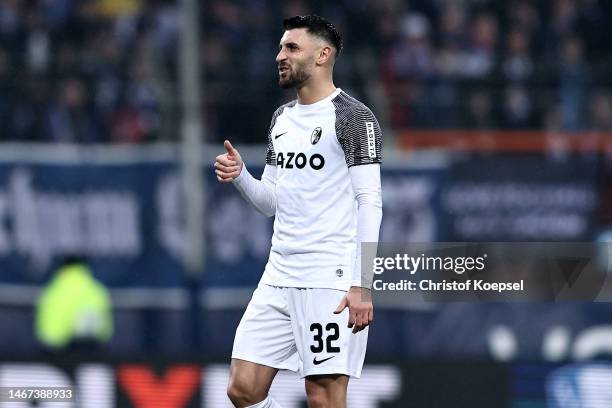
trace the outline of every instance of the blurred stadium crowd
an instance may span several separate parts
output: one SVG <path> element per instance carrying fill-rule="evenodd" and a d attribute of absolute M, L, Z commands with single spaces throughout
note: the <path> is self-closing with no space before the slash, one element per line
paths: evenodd
<path fill-rule="evenodd" d="M 283 17 L 298 14 L 319 13 L 336 22 L 345 36 L 346 47 L 336 70 L 336 84 L 371 105 L 387 129 L 431 128 L 589 130 L 612 131 L 612 49 L 609 43 L 612 24 L 612 5 L 602 0 L 346 0 L 334 1 L 208 0 L 201 3 L 203 27 L 200 61 L 206 79 L 204 88 L 207 140 L 214 141 L 228 136 L 240 142 L 261 143 L 274 108 L 294 95 L 276 87 L 275 57 Z M 1 140 L 57 142 L 141 142 L 176 139 L 180 113 L 177 72 L 177 45 L 180 28 L 178 2 L 161 0 L 0 0 L 0 122 L 3 128 Z"/>

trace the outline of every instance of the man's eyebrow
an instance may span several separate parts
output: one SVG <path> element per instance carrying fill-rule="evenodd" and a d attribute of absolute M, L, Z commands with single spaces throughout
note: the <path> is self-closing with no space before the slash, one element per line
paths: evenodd
<path fill-rule="evenodd" d="M 294 42 L 287 42 L 285 43 L 284 44 L 284 45 L 289 46 L 293 46 L 297 48 L 299 48 L 298 44 Z M 283 42 L 279 43 L 279 49 L 282 49 L 283 43 L 281 43 Z"/>

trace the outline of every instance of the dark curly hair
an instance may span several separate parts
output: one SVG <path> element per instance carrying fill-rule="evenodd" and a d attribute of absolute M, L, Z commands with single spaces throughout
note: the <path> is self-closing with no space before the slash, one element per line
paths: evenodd
<path fill-rule="evenodd" d="M 283 26 L 285 30 L 289 30 L 299 28 L 306 28 L 307 32 L 320 38 L 325 40 L 332 45 L 336 50 L 337 55 L 339 55 L 343 47 L 343 41 L 342 36 L 340 33 L 332 23 L 324 18 L 317 15 L 307 15 L 303 16 L 296 16 L 283 20 Z"/>

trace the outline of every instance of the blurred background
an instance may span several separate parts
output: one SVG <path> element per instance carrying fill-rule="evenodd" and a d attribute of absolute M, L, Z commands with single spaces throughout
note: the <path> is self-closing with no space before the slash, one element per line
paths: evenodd
<path fill-rule="evenodd" d="M 206 0 L 0 0 L 0 386 L 72 386 L 79 395 L 78 407 L 227 407 L 225 389 L 234 331 L 267 260 L 273 223 L 250 208 L 231 186 L 217 184 L 211 165 L 228 137 L 256 175 L 263 169 L 267 132 L 273 110 L 296 95 L 278 88 L 275 59 L 284 17 L 315 12 L 333 21 L 345 36 L 345 49 L 335 68 L 335 85 L 368 104 L 384 130 L 382 242 L 522 241 L 611 242 L 612 233 L 612 3 L 601 0 L 355 0 L 334 1 Z M 612 407 L 612 308 L 608 303 L 483 303 L 411 304 L 401 306 L 377 305 L 363 378 L 350 384 L 349 407 Z M 305 407 L 303 385 L 293 374 L 282 373 L 271 391 L 284 408 Z"/>

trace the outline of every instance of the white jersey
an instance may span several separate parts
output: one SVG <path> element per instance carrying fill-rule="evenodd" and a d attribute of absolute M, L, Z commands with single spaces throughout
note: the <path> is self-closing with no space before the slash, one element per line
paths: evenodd
<path fill-rule="evenodd" d="M 375 117 L 365 105 L 345 93 L 339 88 L 328 97 L 311 105 L 302 105 L 294 101 L 282 106 L 274 113 L 269 131 L 266 164 L 276 166 L 276 182 L 275 186 L 276 210 L 271 251 L 261 282 L 273 286 L 312 288 L 326 288 L 347 290 L 350 286 L 356 254 L 357 214 L 357 205 L 349 174 L 349 167 L 381 162 L 381 130 Z"/>

